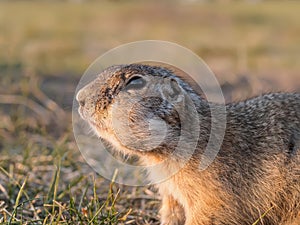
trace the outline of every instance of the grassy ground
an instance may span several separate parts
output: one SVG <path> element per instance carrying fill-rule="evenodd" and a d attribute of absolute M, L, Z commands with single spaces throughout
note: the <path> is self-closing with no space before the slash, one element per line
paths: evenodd
<path fill-rule="evenodd" d="M 94 59 L 106 51 L 120 44 L 137 40 L 150 39 L 160 39 L 176 42 L 191 49 L 204 59 L 216 74 L 229 101 L 273 90 L 289 90 L 300 91 L 299 61 L 300 57 L 300 3 L 295 1 L 286 3 L 269 1 L 257 4 L 233 3 L 224 4 L 218 3 L 201 4 L 182 1 L 178 4 L 129 1 L 79 3 L 40 1 L 1 1 L 0 6 L 0 104 L 0 214 L 0 223 L 7 224 L 148 224 L 158 224 L 158 217 L 159 198 L 152 187 L 127 187 L 112 183 L 97 175 L 84 161 L 74 141 L 71 124 L 71 107 L 76 84 L 86 68 Z"/>

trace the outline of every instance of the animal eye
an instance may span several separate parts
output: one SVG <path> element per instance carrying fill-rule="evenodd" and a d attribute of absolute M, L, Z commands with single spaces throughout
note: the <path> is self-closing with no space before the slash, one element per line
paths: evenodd
<path fill-rule="evenodd" d="M 142 77 L 138 76 L 133 76 L 135 77 L 130 78 L 126 84 L 125 89 L 128 90 L 137 90 L 143 88 L 145 86 L 146 82 Z"/>

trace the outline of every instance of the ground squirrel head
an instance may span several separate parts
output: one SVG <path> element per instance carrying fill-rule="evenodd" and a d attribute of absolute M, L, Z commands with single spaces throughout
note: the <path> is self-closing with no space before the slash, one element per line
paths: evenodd
<path fill-rule="evenodd" d="M 170 70 L 166 68 L 139 64 L 131 64 L 129 65 L 122 65 L 112 66 L 103 71 L 95 80 L 81 89 L 76 96 L 80 106 L 79 111 L 81 117 L 87 121 L 95 131 L 97 135 L 110 143 L 119 150 L 128 153 L 134 153 L 145 154 L 145 152 L 159 152 L 163 154 L 170 153 L 176 146 L 182 133 L 193 125 L 187 123 L 194 123 L 194 118 L 198 116 L 196 110 L 190 110 L 195 107 L 192 99 L 198 97 L 193 91 L 188 84 L 184 82 L 179 78 Z M 187 121 L 184 128 L 182 120 Z"/>

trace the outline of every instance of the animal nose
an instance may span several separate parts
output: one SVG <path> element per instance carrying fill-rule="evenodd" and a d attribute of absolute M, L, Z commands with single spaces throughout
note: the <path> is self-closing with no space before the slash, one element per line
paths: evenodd
<path fill-rule="evenodd" d="M 86 98 L 83 90 L 80 90 L 77 94 L 76 99 L 81 107 L 84 107 L 85 105 L 85 100 Z"/>

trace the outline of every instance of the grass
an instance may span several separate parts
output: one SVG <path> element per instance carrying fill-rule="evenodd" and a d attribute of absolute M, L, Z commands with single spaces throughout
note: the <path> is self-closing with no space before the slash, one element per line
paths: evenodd
<path fill-rule="evenodd" d="M 38 198 L 30 199 L 24 189 L 27 180 L 26 177 L 21 187 L 17 184 L 19 190 L 14 204 L 12 214 L 5 210 L 2 211 L 3 216 L 2 220 L 2 224 L 24 224 L 25 220 L 26 223 L 47 224 L 114 224 L 126 221 L 129 214 L 133 210 L 129 208 L 127 212 L 118 212 L 115 204 L 121 189 L 115 190 L 113 181 L 110 185 L 108 193 L 106 198 L 99 199 L 96 190 L 96 182 L 93 178 L 93 187 L 86 186 L 78 204 L 76 198 L 72 193 L 70 185 L 66 191 L 59 194 L 58 191 L 60 168 L 58 167 L 54 174 L 52 181 L 50 184 L 50 188 L 47 196 Z M 93 189 L 93 195 L 90 199 L 86 200 L 87 194 L 89 188 Z M 61 202 L 62 196 L 68 196 L 68 201 Z M 25 218 L 29 213 L 33 214 L 31 219 Z M 44 202 L 42 206 L 35 204 L 40 201 Z M 21 203 L 20 200 L 23 194 L 25 198 Z M 74 181 L 72 185 L 76 185 L 78 181 Z"/>
<path fill-rule="evenodd" d="M 88 167 L 78 153 L 73 151 L 75 148 L 74 143 L 70 143 L 71 139 L 65 137 L 57 141 L 58 145 L 52 147 L 48 150 L 43 151 L 43 147 L 31 143 L 28 152 L 26 150 L 21 154 L 12 157 L 8 154 L 1 157 L 0 177 L 1 181 L 0 186 L 1 191 L 0 198 L 0 224 L 113 224 L 143 224 L 158 221 L 154 209 L 158 207 L 158 203 L 157 196 L 147 187 L 138 190 L 130 187 L 123 187 L 112 182 L 109 182 L 98 176 Z"/>
<path fill-rule="evenodd" d="M 64 71 L 79 75 L 94 59 L 107 50 L 120 44 L 136 40 L 151 39 L 160 39 L 173 41 L 183 45 L 195 51 L 208 62 L 214 59 L 223 60 L 227 59 L 227 65 L 234 72 L 239 70 L 239 51 L 246 51 L 247 57 L 247 69 L 257 71 L 289 68 L 289 71 L 299 71 L 297 60 L 299 56 L 300 18 L 298 11 L 300 4 L 296 2 L 276 2 L 270 1 L 258 4 L 249 4 L 239 3 L 223 4 L 219 3 L 209 4 L 196 3 L 192 4 L 183 3 L 175 4 L 168 2 L 158 4 L 144 1 L 139 2 L 135 1 L 113 2 L 106 1 L 77 4 L 66 2 L 54 2 L 46 1 L 37 3 L 28 1 L 12 2 L 0 2 L 0 59 L 2 66 L 9 65 L 19 65 L 41 73 L 59 74 Z"/>
<path fill-rule="evenodd" d="M 159 199 L 153 187 L 127 187 L 106 180 L 98 175 L 87 165 L 77 148 L 73 136 L 71 124 L 71 110 L 74 91 L 80 77 L 91 62 L 102 53 L 120 44 L 142 39 L 159 39 L 173 41 L 191 49 L 204 59 L 216 74 L 222 85 L 229 100 L 243 98 L 270 90 L 300 90 L 299 68 L 300 44 L 300 26 L 299 3 L 295 1 L 291 2 L 268 1 L 257 4 L 233 3 L 189 3 L 184 0 L 175 5 L 169 1 L 158 3 L 139 1 L 90 1 L 81 3 L 42 1 L 0 1 L 0 181 L 0 224 L 159 224 L 159 217 L 157 213 L 159 206 Z"/>

